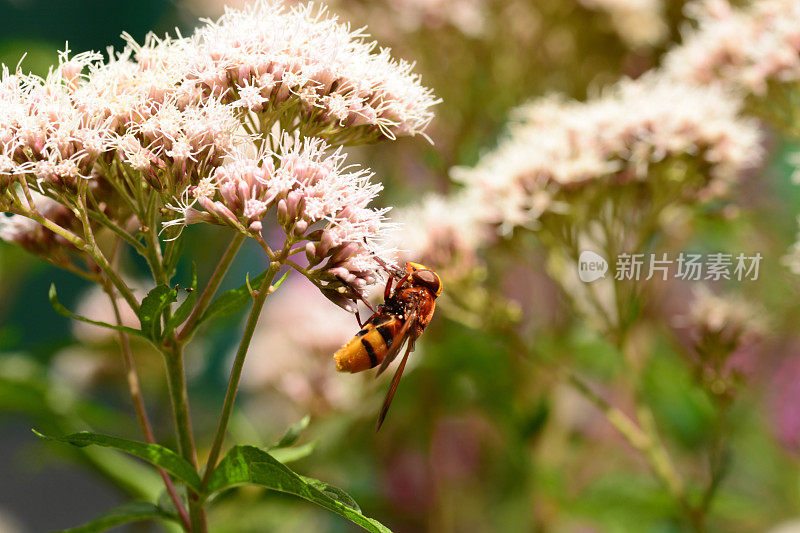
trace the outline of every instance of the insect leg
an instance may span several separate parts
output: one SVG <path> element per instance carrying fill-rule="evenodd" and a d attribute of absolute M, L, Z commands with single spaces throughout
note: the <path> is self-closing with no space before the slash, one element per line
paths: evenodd
<path fill-rule="evenodd" d="M 403 275 L 403 270 L 399 269 L 393 268 L 376 255 L 372 253 L 372 256 L 378 264 L 392 276 L 399 277 Z"/>
<path fill-rule="evenodd" d="M 350 284 L 343 280 L 339 280 L 350 289 L 355 296 L 355 298 L 353 298 L 353 302 L 357 304 L 359 300 L 364 303 L 369 310 L 374 314 L 378 312 L 373 305 L 368 301 L 364 298 L 360 291 Z"/>
<path fill-rule="evenodd" d="M 410 278 L 411 274 L 409 273 L 407 273 L 396 283 L 395 288 L 399 288 Z"/>
<path fill-rule="evenodd" d="M 389 275 L 385 288 L 384 293 L 384 301 L 388 300 L 391 294 L 392 284 L 393 280 L 393 276 Z"/>

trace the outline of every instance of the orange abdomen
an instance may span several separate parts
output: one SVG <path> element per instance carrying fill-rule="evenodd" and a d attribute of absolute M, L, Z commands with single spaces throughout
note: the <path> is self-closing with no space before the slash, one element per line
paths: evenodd
<path fill-rule="evenodd" d="M 375 367 L 381 363 L 402 327 L 402 321 L 394 316 L 386 314 L 376 314 L 368 320 L 363 329 L 334 354 L 334 358 L 338 371 L 355 373 Z"/>

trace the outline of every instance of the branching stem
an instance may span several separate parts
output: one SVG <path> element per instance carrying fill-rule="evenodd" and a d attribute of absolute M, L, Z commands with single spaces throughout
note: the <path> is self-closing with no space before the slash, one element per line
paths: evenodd
<path fill-rule="evenodd" d="M 138 421 L 146 441 L 151 444 L 157 443 L 152 427 L 147 414 L 146 408 L 141 390 L 128 334 L 120 330 L 118 333 L 124 369 L 130 395 Z M 167 491 L 178 513 L 184 528 L 190 529 L 190 520 L 187 512 L 168 473 L 161 468 L 156 467 L 165 485 Z M 104 285 L 104 289 L 111 303 L 117 325 L 122 326 L 123 322 L 113 287 L 107 281 Z"/>
<path fill-rule="evenodd" d="M 277 259 L 270 264 L 263 281 L 255 296 L 253 304 L 232 367 L 223 407 L 207 463 L 203 483 L 207 484 L 216 466 L 222 447 L 235 400 L 242 371 L 251 340 L 266 298 L 270 292 L 270 287 L 276 275 L 282 266 L 282 262 L 285 258 L 290 247 L 288 243 Z"/>
<path fill-rule="evenodd" d="M 189 340 L 195 329 L 197 323 L 210 304 L 223 279 L 245 239 L 244 235 L 237 232 L 223 254 L 212 275 L 189 316 L 177 336 L 178 342 L 183 343 Z"/>

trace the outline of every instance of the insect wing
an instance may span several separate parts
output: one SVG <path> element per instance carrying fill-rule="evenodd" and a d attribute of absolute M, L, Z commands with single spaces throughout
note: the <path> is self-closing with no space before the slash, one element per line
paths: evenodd
<path fill-rule="evenodd" d="M 376 377 L 383 373 L 389 365 L 396 357 L 411 332 L 411 327 L 417 320 L 416 312 L 414 310 L 410 315 L 393 341 L 391 346 L 382 361 L 376 374 Z"/>
<path fill-rule="evenodd" d="M 397 389 L 405 367 L 409 355 L 413 349 L 415 339 L 411 338 L 409 341 L 408 346 L 402 359 L 392 379 L 391 385 L 383 403 L 376 425 L 376 432 L 380 429 L 385 419 Z"/>

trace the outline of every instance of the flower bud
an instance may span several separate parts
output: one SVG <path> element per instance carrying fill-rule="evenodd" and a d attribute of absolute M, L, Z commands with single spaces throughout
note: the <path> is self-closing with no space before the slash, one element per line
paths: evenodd
<path fill-rule="evenodd" d="M 287 214 L 288 220 L 293 220 L 297 218 L 299 210 L 299 206 L 302 199 L 301 193 L 297 191 L 290 191 L 287 196 Z"/>
<path fill-rule="evenodd" d="M 327 255 L 333 243 L 333 239 L 332 235 L 330 231 L 323 231 L 321 237 L 317 246 L 317 252 L 318 256 L 323 256 Z"/>
<path fill-rule="evenodd" d="M 352 242 L 339 247 L 330 257 L 329 264 L 335 265 L 344 261 L 349 258 L 359 250 L 360 245 Z"/>
<path fill-rule="evenodd" d="M 277 205 L 277 212 L 278 222 L 283 226 L 287 225 L 288 217 L 288 207 L 287 203 L 285 199 L 280 199 Z"/>
<path fill-rule="evenodd" d="M 316 256 L 315 244 L 309 241 L 306 245 L 305 250 L 306 258 L 310 265 L 313 266 L 317 264 L 319 260 Z"/>
<path fill-rule="evenodd" d="M 308 228 L 308 222 L 304 220 L 300 220 L 295 224 L 294 229 L 295 236 L 296 235 L 301 235 L 305 233 L 305 232 Z"/>

